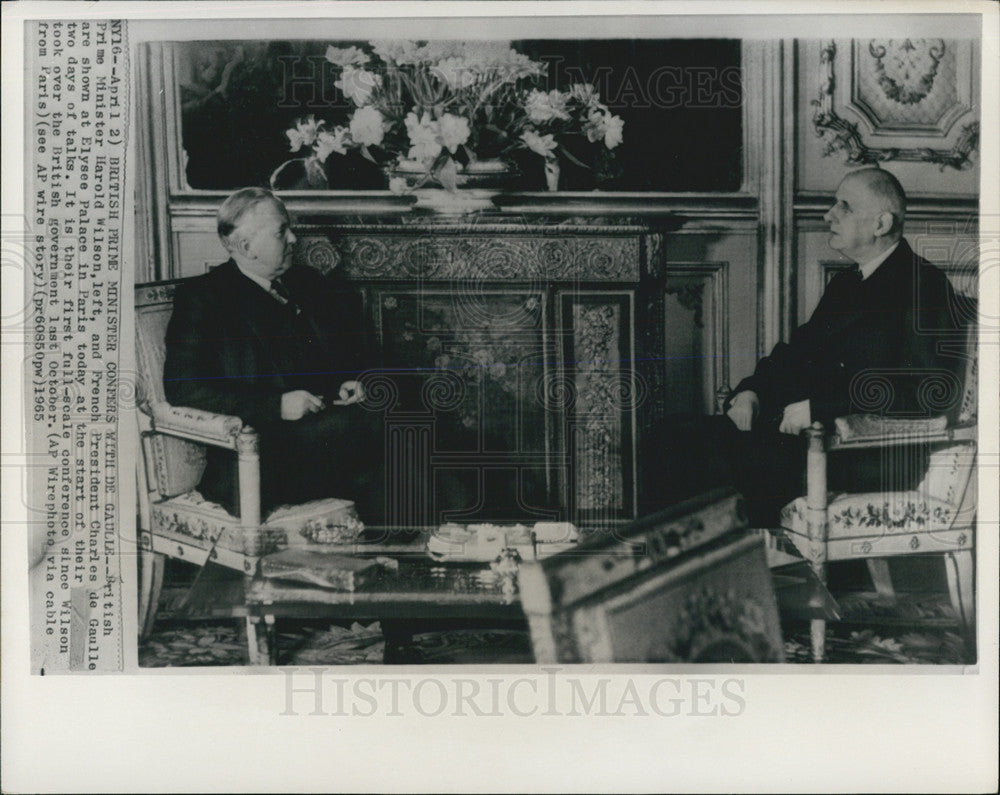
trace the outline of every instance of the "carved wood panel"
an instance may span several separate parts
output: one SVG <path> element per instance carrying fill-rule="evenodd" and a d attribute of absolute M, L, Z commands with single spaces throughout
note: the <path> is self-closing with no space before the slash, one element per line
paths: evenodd
<path fill-rule="evenodd" d="M 812 102 L 812 127 L 825 143 L 824 156 L 842 152 L 846 164 L 859 165 L 891 161 L 934 163 L 940 167 L 961 170 L 973 167 L 972 156 L 978 146 L 979 124 L 975 111 L 977 51 L 972 41 L 900 38 L 825 42 L 820 51 L 819 90 Z"/>
<path fill-rule="evenodd" d="M 666 268 L 665 293 L 664 353 L 666 374 L 665 400 L 667 413 L 710 413 L 714 411 L 716 390 L 729 384 L 729 363 L 727 350 L 729 307 L 728 262 L 682 263 L 671 262 Z"/>
<path fill-rule="evenodd" d="M 633 281 L 638 280 L 642 263 L 640 252 L 641 242 L 639 236 L 559 236 L 515 234 L 508 226 L 497 230 L 506 234 L 489 234 L 492 230 L 472 225 L 465 235 L 442 229 L 423 232 L 416 228 L 405 233 L 358 234 L 346 233 L 333 240 L 324 235 L 304 234 L 296 249 L 295 260 L 325 273 L 338 267 L 344 275 L 354 279 L 457 279 L 483 281 Z"/>
<path fill-rule="evenodd" d="M 565 415 L 566 447 L 571 464 L 571 491 L 574 513 L 594 519 L 611 519 L 634 515 L 636 499 L 635 457 L 636 419 L 639 407 L 649 398 L 647 386 L 635 369 L 634 316 L 635 297 L 632 291 L 602 291 L 564 293 L 559 296 L 561 323 L 564 331 L 562 360 L 568 394 Z"/>

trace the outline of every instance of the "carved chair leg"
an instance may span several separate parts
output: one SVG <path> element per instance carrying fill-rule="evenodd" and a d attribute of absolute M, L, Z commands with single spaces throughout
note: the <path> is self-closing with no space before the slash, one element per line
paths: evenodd
<path fill-rule="evenodd" d="M 805 430 L 808 442 L 807 459 L 807 511 L 808 557 L 811 565 L 820 582 L 825 586 L 827 581 L 826 563 L 827 559 L 828 504 L 827 481 L 827 457 L 825 448 L 824 431 L 821 423 L 817 422 Z M 810 625 L 811 647 L 813 663 L 821 663 L 825 655 L 826 620 L 813 618 Z"/>
<path fill-rule="evenodd" d="M 268 640 L 266 628 L 262 630 L 260 626 L 260 616 L 247 616 L 245 620 L 249 665 L 254 666 L 268 666 L 270 658 L 270 653 L 268 647 Z"/>
<path fill-rule="evenodd" d="M 240 498 L 240 528 L 257 528 L 261 522 L 260 499 L 260 475 L 259 442 L 257 434 L 250 427 L 244 427 L 237 440 L 238 475 Z"/>
<path fill-rule="evenodd" d="M 974 586 L 974 562 L 972 550 L 963 550 L 948 553 L 945 560 L 948 585 L 951 602 L 957 616 L 962 623 L 964 630 L 968 632 L 975 626 Z"/>
<path fill-rule="evenodd" d="M 810 637 L 812 657 L 814 663 L 819 663 L 823 662 L 825 654 L 826 619 L 813 619 L 810 623 Z"/>
<path fill-rule="evenodd" d="M 267 658 L 268 665 L 274 666 L 278 663 L 276 628 L 276 620 L 274 614 L 267 614 L 264 616 L 265 628 L 265 639 Z"/>
<path fill-rule="evenodd" d="M 152 630 L 157 612 L 162 591 L 165 563 L 165 558 L 163 554 L 143 549 L 139 554 L 140 576 L 138 602 L 138 615 L 140 638 L 145 639 Z"/>
<path fill-rule="evenodd" d="M 890 574 L 888 560 L 881 558 L 867 558 L 866 564 L 875 587 L 876 591 L 880 597 L 891 598 L 895 597 L 895 593 Z"/>

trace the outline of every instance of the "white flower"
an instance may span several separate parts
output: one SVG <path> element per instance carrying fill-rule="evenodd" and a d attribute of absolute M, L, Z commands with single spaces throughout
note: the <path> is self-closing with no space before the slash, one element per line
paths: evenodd
<path fill-rule="evenodd" d="M 603 107 L 599 101 L 600 97 L 596 87 L 591 84 L 583 83 L 575 83 L 570 87 L 569 96 L 574 100 L 588 107 Z"/>
<path fill-rule="evenodd" d="M 447 148 L 450 153 L 454 154 L 458 147 L 468 141 L 471 132 L 468 119 L 450 114 L 444 114 L 438 122 L 441 143 Z"/>
<path fill-rule="evenodd" d="M 288 129 L 285 134 L 289 138 L 290 144 L 290 151 L 297 152 L 303 146 L 311 146 L 316 139 L 319 129 L 323 125 L 323 121 L 317 122 L 312 114 L 311 114 L 306 117 L 296 120 L 296 129 Z"/>
<path fill-rule="evenodd" d="M 367 63 L 370 59 L 368 55 L 358 48 L 354 46 L 347 48 L 337 48 L 329 45 L 325 54 L 327 61 L 335 65 L 342 66 Z"/>
<path fill-rule="evenodd" d="M 373 48 L 374 53 L 385 62 L 401 64 L 412 63 L 412 56 L 416 49 L 416 45 L 413 41 L 397 40 L 376 40 L 370 42 Z"/>
<path fill-rule="evenodd" d="M 417 48 L 412 54 L 413 62 L 418 63 L 435 63 L 447 58 L 456 57 L 462 57 L 465 43 L 458 41 L 429 41 L 421 47 Z"/>
<path fill-rule="evenodd" d="M 479 72 L 474 63 L 462 58 L 446 58 L 431 68 L 433 74 L 447 84 L 452 91 L 459 91 L 474 85 L 479 77 Z"/>
<path fill-rule="evenodd" d="M 402 177 L 393 177 L 389 179 L 388 190 L 394 194 L 399 195 L 407 193 L 409 189 L 406 179 Z"/>
<path fill-rule="evenodd" d="M 353 115 L 350 122 L 350 135 L 354 142 L 363 146 L 377 145 L 381 144 L 385 132 L 383 115 L 376 109 L 369 106 L 360 108 Z"/>
<path fill-rule="evenodd" d="M 436 158 L 443 148 L 438 136 L 438 125 L 432 121 L 428 113 L 424 114 L 419 120 L 415 113 L 410 112 L 405 119 L 405 123 L 411 147 L 408 153 L 408 159 L 428 163 Z"/>
<path fill-rule="evenodd" d="M 620 117 L 607 114 L 605 120 L 604 143 L 609 150 L 613 149 L 622 143 L 624 122 Z"/>
<path fill-rule="evenodd" d="M 552 134 L 540 135 L 536 132 L 532 130 L 526 130 L 521 134 L 521 139 L 530 150 L 546 158 L 549 158 L 557 145 Z"/>
<path fill-rule="evenodd" d="M 342 126 L 337 126 L 333 132 L 322 130 L 318 134 L 314 150 L 316 155 L 321 162 L 325 162 L 331 152 L 337 152 L 338 154 L 345 155 L 347 151 L 347 145 L 350 143 L 348 129 Z"/>
<path fill-rule="evenodd" d="M 591 110 L 588 116 L 588 120 L 584 125 L 584 130 L 589 141 L 594 142 L 603 140 L 608 149 L 613 149 L 623 142 L 623 131 L 624 121 L 619 117 L 597 110 Z"/>
<path fill-rule="evenodd" d="M 529 120 L 535 123 L 543 123 L 555 119 L 569 119 L 570 115 L 566 109 L 567 95 L 557 90 L 553 90 L 547 93 L 533 88 L 525 101 L 525 107 Z"/>
<path fill-rule="evenodd" d="M 343 69 L 341 77 L 333 84 L 338 88 L 359 107 L 368 103 L 374 90 L 382 85 L 382 79 L 380 75 L 374 74 L 363 69 L 358 69 L 347 64 Z"/>

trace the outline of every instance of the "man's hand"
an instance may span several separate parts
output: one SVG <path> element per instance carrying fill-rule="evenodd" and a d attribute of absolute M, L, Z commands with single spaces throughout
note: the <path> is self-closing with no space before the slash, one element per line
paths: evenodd
<path fill-rule="evenodd" d="M 779 428 L 779 432 L 797 435 L 803 430 L 811 425 L 811 417 L 810 402 L 809 399 L 790 404 L 785 407 L 782 420 Z"/>
<path fill-rule="evenodd" d="M 343 382 L 340 388 L 339 393 L 339 400 L 333 401 L 334 405 L 348 405 L 363 402 L 365 398 L 365 394 L 363 386 L 361 382 L 354 380 Z"/>
<path fill-rule="evenodd" d="M 727 415 L 740 431 L 750 431 L 759 410 L 759 400 L 757 394 L 749 389 L 736 394 L 731 400 Z"/>
<path fill-rule="evenodd" d="M 317 396 L 305 390 L 297 390 L 282 394 L 281 401 L 281 419 L 291 421 L 297 421 L 307 414 L 315 413 L 321 411 L 325 408 L 325 404 L 321 396 Z"/>

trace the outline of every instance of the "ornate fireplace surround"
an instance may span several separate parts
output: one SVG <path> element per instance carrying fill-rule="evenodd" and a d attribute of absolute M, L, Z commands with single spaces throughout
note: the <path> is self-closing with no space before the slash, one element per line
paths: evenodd
<path fill-rule="evenodd" d="M 664 262 L 663 235 L 678 226 L 679 218 L 519 218 L 474 216 L 346 219 L 299 216 L 296 261 L 325 273 L 335 270 L 362 296 L 365 317 L 375 335 L 383 361 L 365 376 L 371 408 L 385 412 L 390 470 L 407 471 L 406 486 L 390 496 L 391 520 L 415 524 L 431 512 L 435 477 L 445 468 L 480 472 L 480 516 L 490 515 L 490 478 L 516 479 L 519 508 L 528 516 L 567 519 L 625 518 L 635 516 L 643 458 L 656 452 L 643 449 L 644 431 L 661 421 L 667 408 L 667 357 L 698 355 L 706 351 L 670 351 L 666 332 L 668 304 L 681 307 L 700 341 L 707 323 L 713 361 L 722 359 L 723 330 L 715 325 L 723 310 L 717 294 L 726 270 L 699 263 L 690 272 Z M 711 370 L 708 383 L 694 386 L 696 400 L 714 391 L 724 373 Z M 535 504 L 525 484 L 544 484 L 544 505 Z M 708 319 L 702 302 L 706 285 L 711 296 Z"/>

